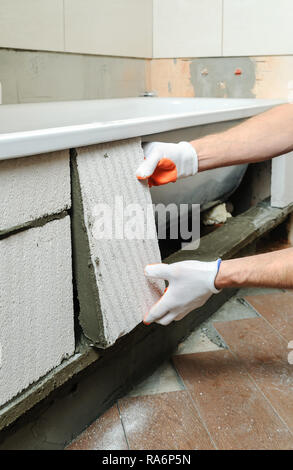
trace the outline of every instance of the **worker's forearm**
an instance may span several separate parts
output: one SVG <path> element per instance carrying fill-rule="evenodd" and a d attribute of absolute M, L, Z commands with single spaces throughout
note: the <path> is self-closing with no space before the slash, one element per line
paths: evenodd
<path fill-rule="evenodd" d="M 266 160 L 276 156 L 281 155 L 293 150 L 293 104 L 284 104 L 252 118 L 222 133 L 207 136 L 190 142 L 197 152 L 198 158 L 198 169 L 201 171 L 235 164 L 248 163 Z"/>
<path fill-rule="evenodd" d="M 227 287 L 243 287 L 247 286 L 283 288 L 293 289 L 293 248 L 289 248 L 271 253 L 262 254 L 254 256 L 247 257 L 222 261 L 220 268 L 215 280 L 215 288 L 220 289 Z"/>

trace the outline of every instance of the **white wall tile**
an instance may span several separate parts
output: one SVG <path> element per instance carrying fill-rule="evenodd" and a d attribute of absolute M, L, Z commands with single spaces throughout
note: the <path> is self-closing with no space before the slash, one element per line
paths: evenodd
<path fill-rule="evenodd" d="M 293 54 L 293 4 L 292 0 L 224 0 L 223 37 L 223 55 L 227 56 L 232 55 L 256 55 Z"/>
<path fill-rule="evenodd" d="M 108 55 L 116 55 L 138 57 L 151 57 L 152 53 L 152 0 L 65 0 L 65 43 L 66 51 L 73 52 Z"/>
<path fill-rule="evenodd" d="M 154 44 L 153 49 L 155 58 L 217 56 L 221 55 L 222 23 L 222 0 L 154 0 Z"/>
<path fill-rule="evenodd" d="M 0 47 L 40 50 L 47 50 L 62 51 L 64 47 L 63 12 L 63 0 L 0 0 Z"/>

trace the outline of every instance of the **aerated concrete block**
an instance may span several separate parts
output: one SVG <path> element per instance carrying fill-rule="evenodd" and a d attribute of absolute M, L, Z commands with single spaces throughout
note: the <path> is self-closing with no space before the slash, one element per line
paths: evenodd
<path fill-rule="evenodd" d="M 73 228 L 74 266 L 80 306 L 80 322 L 85 334 L 96 346 L 105 348 L 113 344 L 118 338 L 127 333 L 140 323 L 149 309 L 159 298 L 165 286 L 164 281 L 149 281 L 144 275 L 144 265 L 161 261 L 157 238 L 150 194 L 147 182 L 137 181 L 135 171 L 144 157 L 139 139 L 127 140 L 77 149 L 72 159 L 73 171 L 73 185 L 72 189 L 73 205 Z M 144 235 L 139 239 L 137 231 L 134 239 L 129 239 L 129 232 L 125 231 L 121 238 L 121 221 L 124 213 L 125 230 L 127 225 L 126 216 L 131 204 L 135 204 L 144 212 L 141 220 L 138 215 L 139 211 L 129 216 L 137 229 L 138 222 Z M 100 227 L 103 216 L 100 211 L 103 203 L 109 212 L 105 219 L 106 226 L 111 219 L 112 235 L 106 234 L 99 236 L 96 229 Z"/>
<path fill-rule="evenodd" d="M 71 207 L 70 192 L 70 182 L 69 151 L 65 150 L 46 154 L 0 161 L 0 186 L 1 190 L 0 207 L 0 235 L 13 229 L 28 225 L 37 219 L 43 218 L 49 215 L 59 213 Z"/>
<path fill-rule="evenodd" d="M 41 227 L 34 228 L 17 233 L 0 241 L 0 405 L 2 405 L 63 361 L 62 360 L 74 353 L 73 304 L 70 229 L 70 217 L 65 218 L 51 222 Z"/>

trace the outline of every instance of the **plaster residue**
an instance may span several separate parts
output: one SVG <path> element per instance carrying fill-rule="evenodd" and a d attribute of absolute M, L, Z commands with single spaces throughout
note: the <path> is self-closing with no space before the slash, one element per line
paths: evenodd
<path fill-rule="evenodd" d="M 155 59 L 148 62 L 146 68 L 146 85 L 148 90 L 155 90 L 160 97 L 192 97 L 196 96 L 201 97 L 237 97 L 250 98 L 255 96 L 253 90 L 255 83 L 255 65 L 252 59 L 244 57 L 238 58 L 222 58 L 166 59 Z"/>
<path fill-rule="evenodd" d="M 81 99 L 108 98 L 138 96 L 145 90 L 155 90 L 160 97 L 198 97 L 277 98 L 287 98 L 288 92 L 292 94 L 293 56 L 238 57 L 142 59 L 48 52 L 42 51 L 19 51 L 3 48 L 0 52 L 0 80 L 2 84 L 4 104 L 15 103 Z"/>
<path fill-rule="evenodd" d="M 254 63 L 250 58 L 244 57 L 239 58 L 235 57 L 230 58 L 221 57 L 219 58 L 210 58 L 192 59 L 190 67 L 191 82 L 196 96 L 201 97 L 238 98 L 254 98 L 253 88 L 255 83 L 255 70 Z"/>
<path fill-rule="evenodd" d="M 232 217 L 232 215 L 227 211 L 225 202 L 214 207 L 208 211 L 204 213 L 203 218 L 203 224 L 208 226 L 209 225 L 219 224 L 224 223 L 226 222 L 228 218 Z"/>
<path fill-rule="evenodd" d="M 139 434 L 141 439 L 145 439 L 145 433 L 141 433 L 141 430 L 145 430 L 150 429 L 150 425 L 153 418 L 154 413 L 153 408 L 149 405 L 148 400 L 152 398 L 147 398 L 147 402 L 144 402 L 134 397 L 131 397 L 126 405 L 127 409 L 124 409 L 123 403 L 120 411 L 121 417 L 123 423 L 126 428 L 127 434 L 133 433 L 134 435 Z"/>
<path fill-rule="evenodd" d="M 293 100 L 293 56 L 276 56 L 270 57 L 266 56 L 264 57 L 257 57 L 253 59 L 256 72 L 256 79 L 253 92 L 257 98 L 272 99 L 289 99 Z"/>
<path fill-rule="evenodd" d="M 146 62 L 146 90 L 155 90 L 160 97 L 195 97 L 248 98 L 279 99 L 293 99 L 293 56 L 268 56 L 264 57 L 227 57 L 180 59 L 154 59 Z"/>
<path fill-rule="evenodd" d="M 148 62 L 146 66 L 146 84 L 147 90 L 153 90 L 157 92 L 158 96 L 163 97 L 194 97 L 195 95 L 194 88 L 191 82 L 190 65 L 192 60 L 180 59 L 155 59 Z"/>

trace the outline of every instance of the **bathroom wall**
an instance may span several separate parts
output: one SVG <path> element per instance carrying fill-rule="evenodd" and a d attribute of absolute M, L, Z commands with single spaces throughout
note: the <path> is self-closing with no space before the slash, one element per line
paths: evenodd
<path fill-rule="evenodd" d="M 197 57 L 284 55 L 293 53 L 292 25 L 293 17 L 292 0 L 139 0 L 0 0 L 0 47 L 116 56 L 148 58 Z"/>
<path fill-rule="evenodd" d="M 159 96 L 207 96 L 230 97 L 287 98 L 293 94 L 293 38 L 291 32 L 293 13 L 292 0 L 197 0 L 0 0 L 0 81 L 3 91 L 3 103 L 9 103 L 138 96 L 146 90 L 155 90 Z"/>
<path fill-rule="evenodd" d="M 153 59 L 147 62 L 147 89 L 156 90 L 159 96 L 177 96 L 265 98 L 275 98 L 292 99 L 293 89 L 293 38 L 292 34 L 293 8 L 292 0 L 204 0 L 154 0 Z"/>
<path fill-rule="evenodd" d="M 15 103 L 110 98 L 138 96 L 146 90 L 154 90 L 161 97 L 224 97 L 293 99 L 293 56 L 233 57 L 224 58 L 160 59 L 147 60 L 141 59 L 47 52 L 0 49 L 0 82 L 2 86 L 2 104 Z"/>
<path fill-rule="evenodd" d="M 5 49 L 0 49 L 0 82 L 2 86 L 2 104 L 51 101 L 74 100 L 139 96 L 145 89 L 145 72 L 146 62 L 142 59 L 61 53 L 41 51 L 32 51 Z"/>
<path fill-rule="evenodd" d="M 292 0 L 168 0 L 167 0 L 154 0 L 153 58 L 190 57 L 246 56 L 292 54 L 293 50 L 292 28 L 293 14 Z"/>
<path fill-rule="evenodd" d="M 151 57 L 152 47 L 152 0 L 0 0 L 0 46 L 12 48 L 97 54 L 121 56 L 142 57 Z"/>
<path fill-rule="evenodd" d="M 147 62 L 146 85 L 147 90 L 155 90 L 160 97 L 174 97 L 178 96 L 185 97 L 212 97 L 282 99 L 293 100 L 293 55 L 281 56 L 231 57 L 176 59 L 154 59 Z"/>
<path fill-rule="evenodd" d="M 138 96 L 145 91 L 145 57 L 152 57 L 152 0 L 0 0 L 0 82 L 2 86 L 2 100 L 3 104 L 47 101 Z"/>

